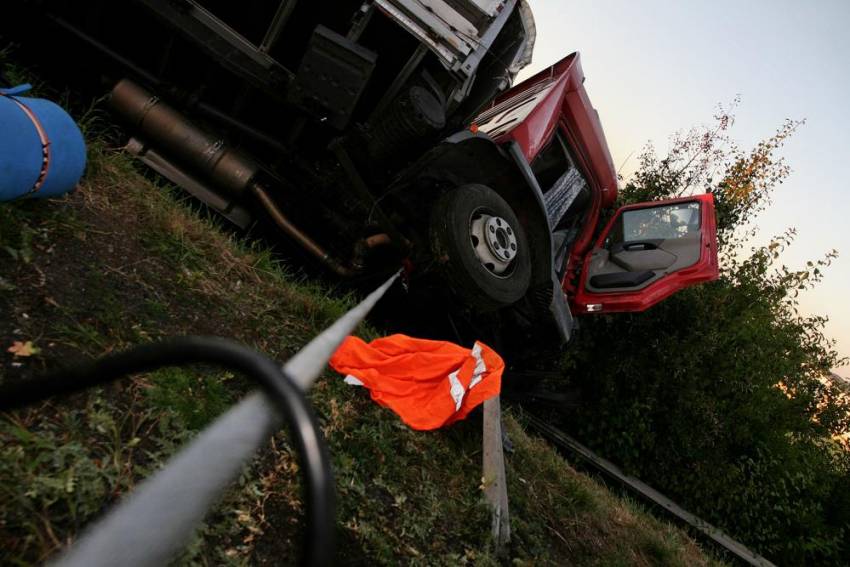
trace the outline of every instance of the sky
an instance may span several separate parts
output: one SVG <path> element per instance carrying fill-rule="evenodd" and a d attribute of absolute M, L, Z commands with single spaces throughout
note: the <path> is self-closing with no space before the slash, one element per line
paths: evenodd
<path fill-rule="evenodd" d="M 530 0 L 538 31 L 533 63 L 521 73 L 520 80 L 550 65 L 573 51 L 580 51 L 588 94 L 599 113 L 617 167 L 627 178 L 637 165 L 637 155 L 650 140 L 660 155 L 665 155 L 671 133 L 711 122 L 718 105 L 741 96 L 731 137 L 746 149 L 774 133 L 786 118 L 807 120 L 805 125 L 788 141 L 781 153 L 793 170 L 790 178 L 773 193 L 773 205 L 757 219 L 759 233 L 751 244 L 762 245 L 791 226 L 798 230 L 797 238 L 780 260 L 791 268 L 798 268 L 836 248 L 841 256 L 826 270 L 823 282 L 800 297 L 801 312 L 829 316 L 825 334 L 837 342 L 838 354 L 850 357 L 850 191 L 844 167 L 850 166 L 850 26 L 850 0 L 687 0 Z M 835 369 L 842 376 L 850 376 L 850 364 Z"/>

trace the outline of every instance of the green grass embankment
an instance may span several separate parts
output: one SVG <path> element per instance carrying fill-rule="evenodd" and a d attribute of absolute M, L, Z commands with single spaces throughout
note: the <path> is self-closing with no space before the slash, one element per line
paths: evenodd
<path fill-rule="evenodd" d="M 288 275 L 265 250 L 241 243 L 186 205 L 174 190 L 156 185 L 140 174 L 125 155 L 92 141 L 90 165 L 80 190 L 62 200 L 0 204 L 0 382 L 19 380 L 60 365 L 174 335 L 201 334 L 230 337 L 283 361 L 350 306 L 351 301 Z M 488 540 L 489 514 L 482 501 L 480 416 L 445 430 L 425 433 L 408 430 L 392 413 L 373 404 L 364 390 L 345 386 L 340 377 L 328 371 L 310 393 L 333 456 L 338 496 L 338 561 L 345 564 L 489 565 L 503 562 L 524 565 L 715 565 L 683 532 L 653 518 L 576 470 L 542 441 L 528 435 L 510 414 L 505 421 L 516 450 L 507 455 L 513 540 L 506 559 L 497 558 Z M 207 368 L 165 370 L 0 417 L 0 564 L 38 564 L 75 539 L 85 526 L 157 468 L 187 440 L 248 390 L 242 377 Z M 288 563 L 296 557 L 301 507 L 295 457 L 284 433 L 279 434 L 261 451 L 207 519 L 179 563 L 208 565 Z M 33 343 L 33 356 L 15 356 L 5 350 L 16 341 Z M 360 334 L 371 337 L 376 331 L 362 327 Z"/>

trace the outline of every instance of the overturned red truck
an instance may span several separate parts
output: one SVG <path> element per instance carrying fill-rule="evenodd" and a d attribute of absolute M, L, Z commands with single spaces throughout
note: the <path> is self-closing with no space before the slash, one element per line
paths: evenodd
<path fill-rule="evenodd" d="M 128 2 L 43 0 L 16 2 L 0 26 L 3 37 L 20 39 L 28 50 L 46 49 L 57 70 L 89 84 L 111 85 L 111 109 L 124 120 L 132 137 L 126 149 L 241 227 L 260 221 L 278 228 L 283 237 L 342 278 L 382 277 L 404 263 L 411 268 L 411 287 L 472 314 L 488 313 L 526 337 L 570 339 L 576 314 L 641 311 L 686 286 L 718 277 L 714 206 L 710 194 L 629 206 L 618 210 L 600 231 L 601 220 L 617 200 L 617 177 L 599 118 L 587 95 L 578 53 L 511 88 L 516 73 L 530 61 L 535 35 L 532 13 L 523 0 L 257 0 L 235 3 L 224 0 L 133 0 Z M 27 37 L 62 38 L 65 64 L 45 45 L 28 45 Z M 67 66 L 68 56 L 86 60 L 84 66 Z"/>

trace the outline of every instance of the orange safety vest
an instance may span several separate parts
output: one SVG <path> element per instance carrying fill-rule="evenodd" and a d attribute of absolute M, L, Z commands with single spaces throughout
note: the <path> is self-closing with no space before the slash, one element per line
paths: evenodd
<path fill-rule="evenodd" d="M 346 376 L 345 381 L 353 385 L 361 385 L 369 389 L 373 400 L 397 413 L 406 424 L 416 430 L 432 430 L 448 425 L 464 418 L 476 407 L 486 400 L 499 394 L 504 363 L 499 355 L 481 342 L 476 342 L 472 349 L 467 349 L 449 342 L 418 339 L 398 334 L 367 342 L 349 335 L 330 360 L 331 367 Z"/>

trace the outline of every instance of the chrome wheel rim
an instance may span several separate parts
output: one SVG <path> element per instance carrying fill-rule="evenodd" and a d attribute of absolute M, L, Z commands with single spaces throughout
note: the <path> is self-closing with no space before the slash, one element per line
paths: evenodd
<path fill-rule="evenodd" d="M 477 258 L 485 268 L 494 275 L 500 277 L 505 277 L 509 275 L 520 251 L 518 245 L 515 228 L 510 225 L 504 218 L 489 214 L 485 211 L 478 209 L 471 215 L 469 226 L 470 242 Z"/>

